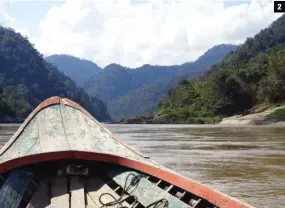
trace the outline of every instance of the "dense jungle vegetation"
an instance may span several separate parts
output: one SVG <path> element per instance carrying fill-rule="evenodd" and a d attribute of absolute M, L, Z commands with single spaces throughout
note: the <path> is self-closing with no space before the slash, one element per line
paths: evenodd
<path fill-rule="evenodd" d="M 89 96 L 80 89 L 76 87 L 75 83 L 69 78 L 59 72 L 55 66 L 45 61 L 43 57 L 26 38 L 17 33 L 12 28 L 5 28 L 0 26 L 0 119 L 1 122 L 10 122 L 21 121 L 26 118 L 33 109 L 42 101 L 52 96 L 59 96 L 69 98 L 79 103 L 98 119 L 102 121 L 111 119 L 107 113 L 106 105 L 100 100 Z"/>
<path fill-rule="evenodd" d="M 276 105 L 282 104 L 285 100 L 285 16 L 283 15 L 267 28 L 262 30 L 252 38 L 247 38 L 244 44 L 240 45 L 235 52 L 232 52 L 228 55 L 220 62 L 212 67 L 210 71 L 204 76 L 197 79 L 187 80 L 183 80 L 178 87 L 169 90 L 167 98 L 159 104 L 157 114 L 161 116 L 164 115 L 185 118 L 190 118 L 214 119 L 219 117 L 230 116 L 236 114 L 245 114 L 250 113 L 253 107 L 261 104 Z"/>

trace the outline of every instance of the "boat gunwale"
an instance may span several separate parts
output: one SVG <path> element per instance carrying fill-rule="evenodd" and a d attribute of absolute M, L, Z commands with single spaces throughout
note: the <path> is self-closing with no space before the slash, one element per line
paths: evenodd
<path fill-rule="evenodd" d="M 165 170 L 143 162 L 138 161 L 123 157 L 119 155 L 95 152 L 79 151 L 70 150 L 68 151 L 64 151 L 48 152 L 30 155 L 25 156 L 13 159 L 0 164 L 0 174 L 18 168 L 29 165 L 58 160 L 65 160 L 67 159 L 80 160 L 102 162 L 118 165 L 134 169 L 161 179 L 166 181 L 178 187 L 196 195 L 212 203 L 216 206 L 226 208 L 253 208 L 252 206 L 238 200 L 208 187 L 183 176 Z"/>
<path fill-rule="evenodd" d="M 44 101 L 37 106 L 30 114 L 20 126 L 10 139 L 8 140 L 0 150 L 0 156 L 8 150 L 9 148 L 16 140 L 21 134 L 25 128 L 34 117 L 43 109 L 47 107 L 52 105 L 59 104 L 60 102 L 60 97 L 54 96 Z"/>
<path fill-rule="evenodd" d="M 29 155 L 27 155 L 6 161 L 0 164 L 0 174 L 9 171 L 13 169 L 22 167 L 26 165 L 30 165 L 49 161 L 69 159 L 104 162 L 119 165 L 137 170 L 156 177 L 166 181 L 200 197 L 212 203 L 217 206 L 227 208 L 251 208 L 253 207 L 227 195 L 217 191 L 190 179 L 173 172 L 159 168 L 153 165 L 124 157 L 120 155 L 105 153 L 83 151 L 69 150 L 64 150 L 66 151 L 45 152 Z M 91 119 L 107 133 L 123 145 L 133 152 L 145 158 L 149 157 L 140 152 L 135 150 L 130 147 L 118 137 L 97 121 L 94 117 L 78 104 L 68 99 L 56 96 L 45 100 L 31 113 L 11 138 L 0 150 L 0 156 L 4 154 L 17 139 L 32 119 L 42 110 L 50 106 L 64 104 L 72 107 L 80 111 L 85 114 Z"/>
<path fill-rule="evenodd" d="M 150 157 L 146 155 L 139 151 L 135 150 L 124 142 L 123 140 L 118 137 L 118 136 L 111 132 L 104 126 L 99 122 L 87 111 L 78 104 L 66 98 L 61 98 L 57 96 L 55 96 L 47 99 L 38 105 L 25 120 L 20 126 L 13 136 L 10 138 L 0 150 L 0 155 L 1 157 L 17 139 L 21 134 L 25 128 L 29 123 L 39 112 L 48 107 L 53 105 L 57 105 L 64 104 L 72 107 L 80 111 L 86 115 L 91 119 L 107 133 L 131 151 L 145 158 L 149 158 Z"/>

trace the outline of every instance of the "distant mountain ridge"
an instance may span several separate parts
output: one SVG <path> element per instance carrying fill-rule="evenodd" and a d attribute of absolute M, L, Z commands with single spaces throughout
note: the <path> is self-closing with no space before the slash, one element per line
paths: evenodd
<path fill-rule="evenodd" d="M 137 89 L 146 85 L 152 83 L 161 79 L 165 79 L 171 77 L 175 75 L 179 69 L 179 66 L 157 66 L 145 65 L 141 67 L 133 69 L 127 68 L 116 64 L 112 64 L 104 68 L 104 70 L 97 74 L 97 76 L 93 77 L 89 80 L 88 80 L 84 86 L 84 89 L 93 96 L 99 97 L 106 102 L 113 100 L 127 93 L 132 90 Z"/>
<path fill-rule="evenodd" d="M 118 64 L 111 64 L 102 69 L 98 69 L 96 64 L 96 69 L 89 74 L 88 70 L 83 71 L 84 65 L 80 66 L 82 62 L 75 63 L 77 72 L 75 73 L 68 72 L 70 67 L 68 63 L 64 64 L 67 60 L 65 55 L 57 55 L 56 58 L 52 56 L 47 58 L 47 60 L 56 65 L 80 86 L 84 83 L 83 86 L 84 90 L 92 96 L 100 99 L 107 103 L 108 109 L 112 117 L 116 120 L 128 117 L 140 116 L 146 114 L 150 114 L 154 112 L 157 105 L 170 88 L 176 85 L 180 80 L 191 77 L 198 76 L 205 71 L 218 62 L 229 53 L 236 50 L 237 46 L 229 44 L 222 44 L 213 47 L 208 50 L 194 62 L 188 62 L 180 65 L 166 66 L 158 66 L 147 64 L 137 68 L 130 68 L 122 66 Z M 77 73 L 84 73 L 88 73 L 83 76 L 89 78 L 84 81 L 78 79 Z M 71 70 L 73 72 L 75 68 L 74 66 Z"/>
<path fill-rule="evenodd" d="M 179 84 L 181 80 L 189 78 L 197 77 L 201 75 L 206 71 L 213 65 L 217 63 L 223 58 L 231 52 L 236 50 L 237 46 L 231 45 L 221 44 L 223 45 L 218 45 L 211 48 L 207 51 L 195 61 L 191 62 L 185 63 L 179 66 L 169 66 L 168 65 L 169 69 L 176 71 L 173 75 L 162 78 L 150 83 L 144 85 L 138 88 L 131 90 L 127 93 L 117 98 L 107 102 L 108 109 L 111 115 L 114 120 L 119 120 L 123 118 L 140 117 L 138 116 L 150 115 L 155 112 L 156 108 L 159 103 L 166 95 L 169 89 Z"/>
<path fill-rule="evenodd" d="M 93 76 L 94 76 L 101 71 L 101 69 L 98 65 L 91 61 L 83 59 L 79 59 L 79 58 L 68 55 L 53 55 L 46 57 L 45 60 L 57 66 L 58 70 L 62 72 L 73 80 L 79 87 L 83 87 L 86 80 Z"/>

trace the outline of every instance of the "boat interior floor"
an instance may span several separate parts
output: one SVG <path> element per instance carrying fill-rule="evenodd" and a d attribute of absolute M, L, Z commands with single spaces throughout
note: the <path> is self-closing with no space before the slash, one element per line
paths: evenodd
<path fill-rule="evenodd" d="M 215 206 L 209 202 L 199 197 L 176 186 L 158 178 L 127 168 L 115 165 L 98 162 L 76 161 L 63 160 L 61 161 L 56 161 L 41 163 L 23 167 L 0 175 L 0 208 L 22 208 L 26 207 L 31 208 L 51 207 L 70 208 L 87 208 L 110 207 L 128 207 L 143 208 L 148 207 L 201 208 L 214 208 Z"/>

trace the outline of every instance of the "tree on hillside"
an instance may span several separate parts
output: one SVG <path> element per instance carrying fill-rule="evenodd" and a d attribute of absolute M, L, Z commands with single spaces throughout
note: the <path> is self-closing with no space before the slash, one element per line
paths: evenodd
<path fill-rule="evenodd" d="M 80 104 L 93 115 L 100 120 L 109 120 L 110 118 L 107 113 L 106 106 L 102 101 L 95 98 L 90 97 L 75 85 L 74 82 L 64 75 L 59 72 L 55 66 L 45 61 L 41 55 L 26 38 L 22 37 L 20 33 L 16 33 L 14 30 L 0 27 L 0 109 L 1 121 L 5 120 L 5 117 L 12 117 L 21 120 L 27 117 L 30 112 L 42 101 L 52 96 L 58 96 L 70 98 Z"/>

